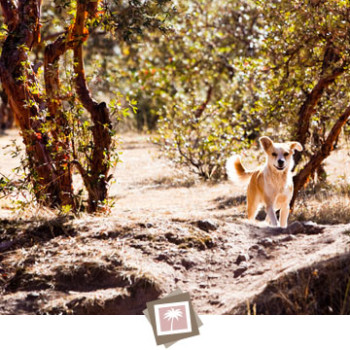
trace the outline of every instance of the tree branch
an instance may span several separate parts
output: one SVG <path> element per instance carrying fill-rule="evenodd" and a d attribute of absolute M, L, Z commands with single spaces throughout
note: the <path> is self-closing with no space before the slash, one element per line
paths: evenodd
<path fill-rule="evenodd" d="M 97 103 L 91 96 L 87 83 L 85 75 L 83 53 L 83 42 L 89 37 L 89 32 L 86 27 L 86 20 L 88 16 L 93 17 L 97 15 L 97 1 L 92 1 L 78 0 L 75 21 L 73 28 L 73 35 L 76 42 L 73 49 L 74 55 L 74 71 L 76 75 L 75 82 L 76 90 L 79 98 L 85 109 L 90 113 L 93 124 L 92 129 L 93 143 L 94 145 L 91 159 L 89 161 L 89 169 L 85 173 L 85 177 L 84 181 L 87 185 L 87 189 L 89 194 L 89 211 L 96 211 L 100 202 L 104 201 L 107 197 L 108 173 L 110 166 L 111 129 L 112 129 L 109 111 L 105 102 Z"/>
<path fill-rule="evenodd" d="M 294 192 L 293 197 L 291 203 L 291 207 L 293 206 L 297 195 L 299 191 L 307 182 L 309 178 L 317 169 L 321 164 L 330 154 L 333 149 L 336 142 L 343 127 L 347 122 L 350 116 L 350 104 L 343 113 L 334 124 L 325 141 L 322 145 L 318 152 L 313 155 L 309 161 L 298 174 L 294 178 Z"/>
<path fill-rule="evenodd" d="M 299 116 L 296 133 L 295 140 L 299 142 L 304 146 L 308 137 L 308 133 L 310 125 L 310 120 L 315 110 L 315 108 L 321 98 L 323 93 L 325 89 L 335 81 L 345 70 L 345 63 L 341 67 L 335 68 L 331 74 L 326 76 L 321 77 L 310 93 L 308 94 L 306 99 L 299 111 Z M 301 159 L 302 153 L 300 152 L 295 155 L 295 164 L 297 165 Z"/>
<path fill-rule="evenodd" d="M 210 101 L 213 89 L 213 87 L 214 86 L 210 85 L 207 91 L 206 98 L 204 102 L 199 106 L 195 112 L 195 117 L 197 122 L 201 116 L 206 108 L 208 104 Z"/>

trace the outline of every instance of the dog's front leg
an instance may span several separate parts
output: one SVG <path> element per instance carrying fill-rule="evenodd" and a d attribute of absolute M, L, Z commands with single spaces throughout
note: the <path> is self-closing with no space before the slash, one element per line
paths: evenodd
<path fill-rule="evenodd" d="M 283 205 L 280 210 L 280 226 L 286 228 L 288 224 L 288 218 L 290 209 L 289 204 L 285 204 L 287 205 Z"/>
<path fill-rule="evenodd" d="M 275 211 L 273 207 L 273 205 L 267 205 L 266 209 L 268 218 L 269 218 L 271 225 L 276 226 L 278 226 L 279 225 L 277 219 Z"/>

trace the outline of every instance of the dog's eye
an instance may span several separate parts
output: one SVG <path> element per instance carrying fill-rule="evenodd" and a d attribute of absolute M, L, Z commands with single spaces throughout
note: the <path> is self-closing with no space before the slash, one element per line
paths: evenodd
<path fill-rule="evenodd" d="M 277 153 L 274 152 L 273 151 L 272 156 L 277 157 Z"/>
<path fill-rule="evenodd" d="M 284 157 L 286 157 L 290 154 L 286 152 L 285 152 L 284 155 Z"/>

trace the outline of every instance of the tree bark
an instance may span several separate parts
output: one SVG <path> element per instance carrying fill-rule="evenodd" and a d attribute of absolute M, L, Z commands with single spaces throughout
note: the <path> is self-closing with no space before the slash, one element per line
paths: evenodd
<path fill-rule="evenodd" d="M 350 106 L 348 106 L 342 115 L 338 119 L 333 126 L 329 133 L 327 138 L 323 144 L 318 152 L 314 154 L 310 160 L 303 168 L 294 178 L 294 192 L 293 197 L 291 203 L 291 208 L 294 205 L 297 195 L 300 190 L 307 182 L 309 178 L 318 168 L 322 163 L 330 154 L 333 149 L 336 142 L 343 127 L 349 119 L 350 113 Z"/>
<path fill-rule="evenodd" d="M 310 120 L 315 110 L 315 108 L 321 98 L 323 93 L 325 89 L 335 81 L 337 77 L 341 75 L 345 71 L 345 67 L 340 67 L 333 70 L 332 73 L 321 77 L 315 86 L 309 94 L 300 109 L 298 115 L 299 116 L 298 121 L 296 133 L 294 139 L 303 145 L 303 147 L 305 146 L 308 136 L 310 124 Z M 300 162 L 302 155 L 301 151 L 295 154 L 294 160 L 296 165 Z"/>
<path fill-rule="evenodd" d="M 8 98 L 6 93 L 3 89 L 0 93 L 1 102 L 0 103 L 0 132 L 1 132 L 12 127 L 13 126 L 14 118 L 12 110 L 10 106 L 9 107 Z"/>
<path fill-rule="evenodd" d="M 74 47 L 74 68 L 76 76 L 75 83 L 78 96 L 85 109 L 90 113 L 93 124 L 92 128 L 93 142 L 94 146 L 91 159 L 89 159 L 88 169 L 84 170 L 82 166 L 78 163 L 78 168 L 82 176 L 89 195 L 88 202 L 90 213 L 98 210 L 100 204 L 104 202 L 107 198 L 108 190 L 108 177 L 110 156 L 111 138 L 111 133 L 112 129 L 109 111 L 105 102 L 99 103 L 92 99 L 86 80 L 84 68 L 83 51 L 83 42 L 87 39 L 88 33 L 85 29 L 85 23 L 88 16 L 94 17 L 97 10 L 97 2 L 88 2 L 81 0 L 77 2 L 77 13 L 73 31 L 76 38 L 79 42 Z"/>
<path fill-rule="evenodd" d="M 42 114 L 45 104 L 38 92 L 32 89 L 38 82 L 28 58 L 28 53 L 40 40 L 40 21 L 41 0 L 18 0 L 17 5 L 11 0 L 0 0 L 5 22 L 10 30 L 8 35 L 3 45 L 0 61 L 0 75 L 3 87 L 8 97 L 10 105 L 20 127 L 28 158 L 31 174 L 33 178 L 34 190 L 37 199 L 47 205 L 53 207 L 59 204 L 59 184 L 51 155 L 47 147 L 48 135 L 42 131 L 43 119 Z"/>
<path fill-rule="evenodd" d="M 28 52 L 38 45 L 40 38 L 40 13 L 42 0 L 0 0 L 4 19 L 9 29 L 9 33 L 4 43 L 0 60 L 0 75 L 3 87 L 8 97 L 10 105 L 20 127 L 27 154 L 36 197 L 46 205 L 53 207 L 57 206 L 68 205 L 75 207 L 72 182 L 72 169 L 75 164 L 82 176 L 89 195 L 89 212 L 97 211 L 100 203 L 106 201 L 108 186 L 108 173 L 110 166 L 111 126 L 109 111 L 105 102 L 98 103 L 92 99 L 87 84 L 84 71 L 83 52 L 83 42 L 88 39 L 89 33 L 86 27 L 86 20 L 97 16 L 98 0 L 78 0 L 74 24 L 68 27 L 66 31 L 52 43 L 46 46 L 44 57 L 44 73 L 47 98 L 41 97 L 36 73 L 29 61 Z M 76 91 L 81 102 L 90 115 L 93 123 L 92 134 L 94 145 L 91 157 L 87 159 L 88 166 L 85 170 L 73 153 L 73 160 L 70 159 L 72 148 L 70 127 L 62 108 L 62 99 L 60 95 L 59 64 L 59 59 L 66 51 L 73 49 L 76 76 L 75 83 Z M 45 115 L 44 110 L 48 110 L 49 116 Z M 48 142 L 51 135 L 53 140 Z M 46 132 L 50 123 L 50 130 Z"/>
<path fill-rule="evenodd" d="M 59 58 L 69 49 L 73 48 L 73 41 L 68 39 L 68 30 L 53 42 L 45 47 L 44 58 L 44 72 L 49 118 L 52 123 L 53 149 L 52 151 L 55 162 L 58 180 L 60 185 L 60 195 L 61 205 L 68 205 L 75 209 L 72 175 L 72 164 L 70 160 L 71 144 L 70 137 L 71 133 L 69 124 L 62 110 L 62 100 L 60 94 L 59 63 Z"/>

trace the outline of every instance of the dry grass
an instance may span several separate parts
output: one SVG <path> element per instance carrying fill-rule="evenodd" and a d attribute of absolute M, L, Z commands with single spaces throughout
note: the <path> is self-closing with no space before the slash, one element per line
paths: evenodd
<path fill-rule="evenodd" d="M 310 190 L 301 192 L 290 219 L 292 220 L 305 221 L 312 221 L 321 224 L 345 224 L 350 222 L 350 189 L 349 185 L 338 185 L 332 186 L 328 183 Z"/>
<path fill-rule="evenodd" d="M 298 315 L 302 314 L 306 315 L 317 314 L 350 314 L 350 255 L 348 253 L 341 256 L 324 261 L 296 271 L 291 272 L 274 281 L 271 281 L 263 291 L 252 300 L 247 303 L 248 307 L 248 313 L 265 314 L 287 314 Z M 245 313 L 247 305 L 242 305 L 234 313 Z"/>

